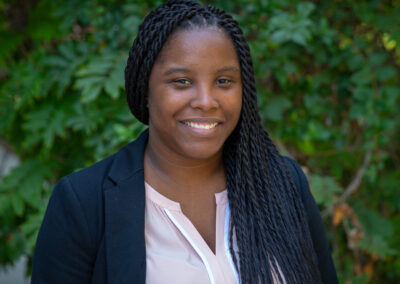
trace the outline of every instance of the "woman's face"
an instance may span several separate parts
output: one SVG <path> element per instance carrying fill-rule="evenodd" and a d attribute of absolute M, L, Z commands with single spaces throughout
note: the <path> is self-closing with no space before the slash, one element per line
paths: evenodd
<path fill-rule="evenodd" d="M 149 116 L 149 128 L 151 142 L 156 151 L 164 151 L 163 154 L 170 154 L 177 155 L 182 158 L 201 159 L 207 159 L 221 154 L 223 144 L 234 129 L 239 119 L 242 103 L 242 87 L 239 61 L 231 39 L 221 29 L 211 27 L 178 31 L 169 38 L 159 55 L 153 67 L 149 81 L 149 96 L 148 100 Z"/>

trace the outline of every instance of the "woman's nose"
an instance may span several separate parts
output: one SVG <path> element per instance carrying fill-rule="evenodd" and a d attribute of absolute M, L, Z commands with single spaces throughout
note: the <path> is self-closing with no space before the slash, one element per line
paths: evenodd
<path fill-rule="evenodd" d="M 198 86 L 195 90 L 194 96 L 190 102 L 190 106 L 193 108 L 201 109 L 206 111 L 214 109 L 219 107 L 219 105 L 218 101 L 216 97 L 216 91 L 214 90 L 210 87 L 202 86 Z"/>

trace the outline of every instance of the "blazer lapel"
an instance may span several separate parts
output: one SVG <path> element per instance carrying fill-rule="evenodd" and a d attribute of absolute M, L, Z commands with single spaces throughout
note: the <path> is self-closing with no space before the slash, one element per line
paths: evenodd
<path fill-rule="evenodd" d="M 120 150 L 115 157 L 109 173 L 109 179 L 105 184 L 106 188 L 104 193 L 105 207 L 105 233 L 106 255 L 107 271 L 108 283 L 145 283 L 146 265 L 145 239 L 144 232 L 145 192 L 144 182 L 143 157 L 145 146 L 147 142 L 148 133 L 146 130 L 138 139 Z"/>

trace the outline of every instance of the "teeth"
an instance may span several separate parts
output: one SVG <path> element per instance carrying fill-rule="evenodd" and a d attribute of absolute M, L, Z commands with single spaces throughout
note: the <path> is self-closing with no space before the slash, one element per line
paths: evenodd
<path fill-rule="evenodd" d="M 194 128 L 203 129 L 210 129 L 216 127 L 216 125 L 219 123 L 214 122 L 216 123 L 205 124 L 201 124 L 193 122 L 189 122 L 185 121 L 187 122 L 183 122 L 187 125 Z"/>

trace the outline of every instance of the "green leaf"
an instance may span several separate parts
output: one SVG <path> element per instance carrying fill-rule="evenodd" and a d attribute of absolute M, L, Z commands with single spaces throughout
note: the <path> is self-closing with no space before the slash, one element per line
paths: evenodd
<path fill-rule="evenodd" d="M 297 13 L 300 17 L 305 18 L 309 17 L 311 13 L 315 10 L 316 7 L 314 3 L 310 2 L 301 2 L 296 6 Z"/>
<path fill-rule="evenodd" d="M 43 133 L 44 143 L 45 147 L 50 148 L 52 147 L 54 140 L 56 136 L 63 137 L 65 137 L 66 114 L 63 109 L 61 109 L 56 109 L 52 112 L 52 116 L 50 121 L 48 121 L 48 124 Z"/>
<path fill-rule="evenodd" d="M 39 229 L 42 222 L 45 210 L 40 210 L 38 213 L 30 215 L 27 219 L 21 226 L 21 232 L 23 235 L 28 237 L 28 240 L 27 245 L 28 249 L 32 254 L 35 245 Z M 43 208 L 46 208 L 46 204 L 44 204 Z"/>
<path fill-rule="evenodd" d="M 92 101 L 96 99 L 100 93 L 102 89 L 102 86 L 100 85 L 90 85 L 83 90 L 81 100 L 83 103 L 87 103 Z"/>
<path fill-rule="evenodd" d="M 76 79 L 75 85 L 74 83 L 75 88 L 82 90 L 92 87 L 94 85 L 101 85 L 101 84 L 105 79 L 105 77 L 103 76 L 90 76 L 88 77 L 81 78 L 77 80 Z"/>
<path fill-rule="evenodd" d="M 118 98 L 120 85 L 119 86 L 120 81 L 116 78 L 112 76 L 109 76 L 111 77 L 107 80 L 106 81 L 104 87 L 105 91 L 113 98 L 115 99 Z"/>
<path fill-rule="evenodd" d="M 115 55 L 111 54 L 106 54 L 108 55 L 97 56 L 93 56 L 95 57 L 91 58 L 87 66 L 82 67 L 76 74 L 80 77 L 98 75 L 104 75 L 108 74 L 108 73 L 112 67 L 115 59 Z"/>
<path fill-rule="evenodd" d="M 356 88 L 353 93 L 354 98 L 360 101 L 364 102 L 364 106 L 365 104 L 365 102 L 370 101 L 372 98 L 373 100 L 373 90 L 370 88 L 362 87 L 358 87 L 360 88 Z"/>
<path fill-rule="evenodd" d="M 53 110 L 53 109 L 52 105 L 48 104 L 44 105 L 36 108 L 36 110 L 28 113 L 25 116 L 25 121 L 26 121 L 23 125 L 24 130 L 34 132 L 36 132 L 46 128 L 48 121 L 50 121 Z"/>
<path fill-rule="evenodd" d="M 354 84 L 359 86 L 363 85 L 367 85 L 371 83 L 371 71 L 369 67 L 365 67 L 352 75 L 350 79 Z"/>
<path fill-rule="evenodd" d="M 271 41 L 279 45 L 284 42 L 288 40 L 290 37 L 286 30 L 278 30 L 274 32 L 273 32 L 270 38 Z"/>
<path fill-rule="evenodd" d="M 63 58 L 64 58 L 69 61 L 73 61 L 76 59 L 76 55 L 74 50 L 74 46 L 72 44 L 68 43 L 64 44 L 62 44 L 58 45 L 58 49 Z"/>
<path fill-rule="evenodd" d="M 292 105 L 291 101 L 287 98 L 282 96 L 281 97 L 277 97 L 268 102 L 265 107 L 263 111 L 263 113 L 267 119 L 269 119 L 275 121 L 282 121 L 284 112 L 292 106 Z"/>
<path fill-rule="evenodd" d="M 330 207 L 337 199 L 337 194 L 343 191 L 343 190 L 333 177 L 328 176 L 324 176 L 313 174 L 309 176 L 310 183 L 310 187 L 317 204 L 322 205 L 325 207 Z"/>
<path fill-rule="evenodd" d="M 377 80 L 383 82 L 389 81 L 390 80 L 395 77 L 397 73 L 395 68 L 394 68 L 391 66 L 382 66 L 375 70 Z"/>
<path fill-rule="evenodd" d="M 124 88 L 124 79 L 125 59 L 120 58 L 122 59 L 116 61 L 114 68 L 110 75 L 105 82 L 104 87 L 105 91 L 114 99 L 118 98 L 120 94 L 120 89 Z"/>
<path fill-rule="evenodd" d="M 141 22 L 141 20 L 139 17 L 132 15 L 127 17 L 126 17 L 122 23 L 122 27 L 126 30 L 136 33 L 137 28 Z"/>
<path fill-rule="evenodd" d="M 383 53 L 373 53 L 368 59 L 371 64 L 377 66 L 382 64 L 387 58 L 387 54 Z"/>
<path fill-rule="evenodd" d="M 91 104 L 85 104 L 77 103 L 74 107 L 74 113 L 68 118 L 67 125 L 73 129 L 73 130 L 78 131 L 83 130 L 87 134 L 89 134 L 96 130 L 99 125 L 104 122 L 105 118 L 102 110 L 98 109 L 95 105 Z"/>
<path fill-rule="evenodd" d="M 0 111 L 1 115 L 0 124 L 0 136 L 4 136 L 6 135 L 6 131 L 12 124 L 17 114 L 14 108 L 14 102 L 15 102 L 13 97 L 9 95 L 2 95 L 4 96 L 0 96 Z"/>
<path fill-rule="evenodd" d="M 39 104 L 37 110 L 26 114 L 25 118 L 25 122 L 23 125 L 23 129 L 30 134 L 24 142 L 24 147 L 28 148 L 32 147 L 36 143 L 42 142 L 46 148 L 50 148 L 53 144 L 55 137 L 65 137 L 65 132 L 67 117 L 69 110 L 69 100 L 64 100 L 61 104 L 59 103 L 60 108 L 55 108 L 53 104 L 49 101 L 43 105 L 39 107 Z"/>
<path fill-rule="evenodd" d="M 388 240 L 393 237 L 393 226 L 391 222 L 385 218 L 381 216 L 375 211 L 370 209 L 363 204 L 360 201 L 355 204 L 354 208 L 362 226 L 365 231 L 365 235 L 361 241 L 360 246 L 372 254 L 377 253 L 380 257 L 384 258 L 394 254 L 395 250 L 389 246 Z"/>
<path fill-rule="evenodd" d="M 21 197 L 16 194 L 12 195 L 11 194 L 11 199 L 13 208 L 16 215 L 18 216 L 22 216 L 24 212 L 24 203 Z"/>
<path fill-rule="evenodd" d="M 69 64 L 69 62 L 65 59 L 63 57 L 57 56 L 48 56 L 42 60 L 42 64 L 49 66 L 55 67 L 66 68 Z"/>
<path fill-rule="evenodd" d="M 110 61 L 96 61 L 92 62 L 87 66 L 83 68 L 82 68 L 75 74 L 81 77 L 86 76 L 99 75 L 103 75 L 107 74 L 109 70 L 112 66 L 112 62 Z"/>

